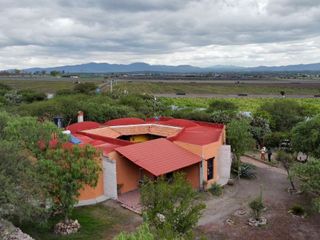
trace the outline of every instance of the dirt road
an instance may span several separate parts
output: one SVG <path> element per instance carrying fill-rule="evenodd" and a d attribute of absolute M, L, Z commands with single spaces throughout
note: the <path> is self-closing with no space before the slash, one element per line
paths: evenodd
<path fill-rule="evenodd" d="M 256 165 L 257 178 L 253 180 L 241 180 L 233 186 L 227 186 L 222 197 L 209 197 L 206 202 L 207 207 L 202 216 L 199 223 L 199 231 L 204 234 L 210 239 L 291 239 L 320 239 L 320 215 L 315 215 L 304 219 L 300 217 L 294 217 L 288 214 L 288 209 L 295 203 L 305 203 L 305 196 L 297 195 L 290 195 L 287 191 L 289 184 L 287 176 L 283 170 L 255 161 L 247 157 L 243 157 L 242 161 L 251 163 Z M 247 221 L 250 216 L 250 209 L 247 207 L 249 202 L 259 195 L 261 187 L 263 190 L 263 200 L 268 210 L 262 214 L 268 219 L 268 225 L 262 228 L 253 228 L 247 225 Z M 238 216 L 234 213 L 239 209 L 244 209 L 247 213 L 242 216 Z M 234 221 L 234 225 L 228 225 L 225 220 L 229 218 Z"/>

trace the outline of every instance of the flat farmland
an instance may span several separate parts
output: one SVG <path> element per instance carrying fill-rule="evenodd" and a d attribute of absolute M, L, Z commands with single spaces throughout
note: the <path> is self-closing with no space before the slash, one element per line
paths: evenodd
<path fill-rule="evenodd" d="M 280 91 L 284 91 L 286 95 L 306 95 L 311 96 L 320 94 L 320 81 L 305 82 L 301 81 L 299 82 L 281 81 L 279 82 L 275 81 L 265 82 L 267 81 L 259 82 L 258 81 L 252 82 L 248 81 L 237 83 L 235 81 L 215 82 L 214 81 L 208 82 L 168 82 L 170 81 L 162 82 L 156 82 L 150 81 L 146 82 L 140 81 L 122 81 L 117 83 L 115 88 L 121 90 L 126 90 L 130 93 L 162 94 L 168 94 L 167 97 L 170 97 L 171 94 L 193 94 L 198 96 L 211 94 L 220 95 L 236 95 L 240 94 L 261 95 L 265 95 L 276 96 L 280 95 Z"/>
<path fill-rule="evenodd" d="M 85 82 L 89 81 L 98 83 L 101 82 L 100 79 L 70 79 L 47 77 L 49 78 L 15 78 L 11 79 L 3 77 L 0 78 L 0 83 L 6 84 L 14 89 L 18 90 L 25 89 L 31 89 L 39 92 L 52 93 L 53 93 L 59 90 L 66 89 L 71 89 L 74 87 L 74 83 L 76 80 L 80 80 L 81 82 Z"/>

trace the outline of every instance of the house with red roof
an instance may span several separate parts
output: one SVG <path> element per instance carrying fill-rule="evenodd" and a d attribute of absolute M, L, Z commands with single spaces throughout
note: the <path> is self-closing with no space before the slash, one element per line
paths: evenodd
<path fill-rule="evenodd" d="M 170 179 L 175 172 L 183 172 L 188 180 L 195 189 L 209 188 L 212 183 L 226 184 L 230 176 L 231 156 L 230 146 L 225 143 L 225 125 L 204 122 L 170 118 L 148 119 L 144 120 L 137 118 L 124 118 L 107 121 L 103 124 L 92 122 L 81 122 L 70 125 L 66 129 L 71 133 L 74 144 L 82 145 L 89 144 L 102 151 L 101 165 L 103 169 L 96 188 L 86 187 L 81 191 L 79 205 L 90 204 L 111 198 L 120 200 L 131 194 L 138 192 L 140 185 L 146 177 L 154 179 L 161 176 Z"/>

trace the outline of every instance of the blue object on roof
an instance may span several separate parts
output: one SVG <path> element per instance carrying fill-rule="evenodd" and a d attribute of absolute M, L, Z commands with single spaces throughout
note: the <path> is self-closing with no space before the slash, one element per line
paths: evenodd
<path fill-rule="evenodd" d="M 81 142 L 81 140 L 80 140 L 71 134 L 70 136 L 70 140 L 69 141 L 74 144 L 80 144 Z"/>

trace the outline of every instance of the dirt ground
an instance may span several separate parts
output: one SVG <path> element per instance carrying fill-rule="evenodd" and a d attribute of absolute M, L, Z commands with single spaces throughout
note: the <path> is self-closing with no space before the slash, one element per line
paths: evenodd
<path fill-rule="evenodd" d="M 267 165 L 253 160 L 247 157 L 243 157 L 242 161 L 251 163 L 256 165 L 257 178 L 253 180 L 241 180 L 233 186 L 226 186 L 222 197 L 213 197 L 208 195 L 205 197 L 207 207 L 200 220 L 197 233 L 200 235 L 204 234 L 209 239 L 235 239 L 239 240 L 244 239 L 248 240 L 253 239 L 276 239 L 283 240 L 290 239 L 297 240 L 304 239 L 313 240 L 320 239 L 320 214 L 308 216 L 305 218 L 294 216 L 288 213 L 288 209 L 296 203 L 305 204 L 309 205 L 305 195 L 290 195 L 287 191 L 289 184 L 284 170 Z M 263 227 L 252 227 L 247 224 L 248 219 L 251 213 L 248 207 L 248 203 L 260 194 L 261 187 L 263 190 L 263 198 L 266 206 L 266 210 L 263 214 L 268 220 L 268 224 Z M 242 215 L 236 214 L 238 209 L 246 210 L 246 214 Z M 233 220 L 234 224 L 230 225 L 226 223 L 227 218 Z"/>

